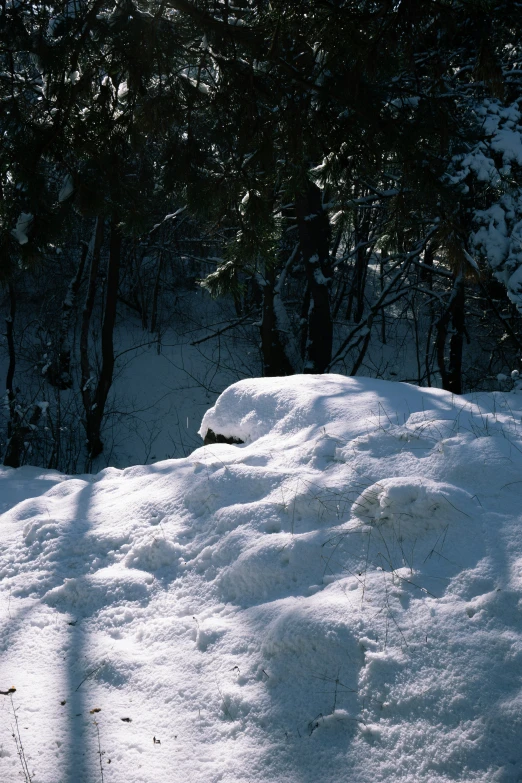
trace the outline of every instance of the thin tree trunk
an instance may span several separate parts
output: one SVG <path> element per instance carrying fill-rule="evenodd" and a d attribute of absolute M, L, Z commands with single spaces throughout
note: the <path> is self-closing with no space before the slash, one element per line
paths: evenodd
<path fill-rule="evenodd" d="M 89 248 L 91 257 L 87 292 L 83 311 L 80 338 L 81 393 L 85 414 L 84 425 L 87 437 L 89 454 L 91 450 L 91 429 L 90 420 L 93 403 L 93 395 L 92 386 L 94 382 L 90 365 L 89 350 L 89 338 L 90 324 L 94 307 L 97 277 L 99 268 L 101 248 L 103 242 L 104 226 L 104 221 L 102 217 L 98 217 L 96 223 L 92 240 Z"/>
<path fill-rule="evenodd" d="M 6 380 L 6 391 L 9 410 L 9 420 L 7 428 L 7 432 L 8 440 L 5 454 L 3 464 L 7 466 L 16 468 L 20 466 L 20 450 L 17 445 L 16 440 L 16 432 L 20 425 L 15 401 L 16 395 L 13 387 L 16 364 L 16 355 L 14 343 L 14 323 L 16 312 L 16 298 L 13 285 L 9 282 L 8 286 L 9 302 L 10 307 L 9 314 L 6 318 L 6 335 L 8 350 L 9 362 Z"/>
<path fill-rule="evenodd" d="M 433 275 L 432 271 L 434 263 L 434 255 L 436 248 L 435 243 L 431 243 L 425 247 L 423 262 L 425 266 L 420 271 L 420 280 L 426 284 L 430 291 L 433 287 Z"/>
<path fill-rule="evenodd" d="M 82 242 L 81 256 L 76 273 L 69 285 L 67 293 L 62 305 L 62 313 L 57 357 L 47 375 L 49 382 L 61 390 L 71 388 L 72 384 L 71 371 L 71 355 L 70 332 L 72 315 L 76 307 L 77 297 L 81 283 L 88 254 L 89 246 L 86 242 Z"/>
<path fill-rule="evenodd" d="M 462 275 L 458 274 L 454 281 L 453 288 L 447 308 L 436 325 L 437 332 L 436 345 L 437 360 L 443 388 L 456 394 L 462 394 L 462 361 L 465 315 L 465 290 Z M 446 366 L 445 350 L 450 320 L 454 331 L 450 339 L 450 352 L 448 366 Z"/>
<path fill-rule="evenodd" d="M 106 293 L 101 336 L 101 343 L 102 363 L 99 378 L 91 407 L 87 415 L 87 431 L 89 454 L 90 461 L 94 459 L 103 452 L 103 443 L 101 439 L 101 430 L 107 399 L 112 383 L 114 368 L 114 350 L 113 335 L 116 318 L 122 243 L 122 238 L 116 216 L 112 215 L 109 248 L 109 257 L 106 284 Z"/>
<path fill-rule="evenodd" d="M 310 291 L 307 283 L 302 301 L 301 310 L 301 317 L 300 321 L 301 325 L 299 339 L 300 354 L 303 364 L 306 361 L 308 338 L 309 324 L 308 316 L 310 308 Z"/>
<path fill-rule="evenodd" d="M 385 308 L 382 308 L 381 315 L 381 341 L 384 346 L 386 343 L 386 315 Z M 381 296 L 384 289 L 384 264 L 381 256 L 379 265 L 380 273 L 380 290 Z"/>
<path fill-rule="evenodd" d="M 434 256 L 437 246 L 434 241 L 425 247 L 423 261 L 425 267 L 420 270 L 419 279 L 426 284 L 429 290 L 433 291 L 433 274 L 432 270 L 434 265 Z M 431 358 L 432 350 L 431 341 L 435 319 L 435 313 L 433 299 L 429 299 L 428 310 L 430 318 L 430 323 L 426 339 L 425 362 L 427 385 L 431 387 L 431 376 L 432 372 L 431 365 Z M 437 347 L 437 338 L 436 340 L 436 349 Z"/>
<path fill-rule="evenodd" d="M 8 438 L 3 464 L 10 467 L 17 468 L 22 464 L 22 459 L 27 447 L 27 440 L 35 430 L 44 408 L 38 404 L 34 405 L 32 414 L 29 420 L 24 423 L 25 416 L 16 400 L 17 390 L 13 389 L 16 364 L 16 355 L 14 341 L 14 323 L 16 311 L 16 297 L 13 285 L 9 283 L 8 288 L 10 307 L 9 315 L 6 319 L 6 335 L 8 348 L 9 364 L 6 379 L 6 389 L 9 409 Z"/>
<path fill-rule="evenodd" d="M 277 328 L 277 320 L 274 308 L 275 289 L 276 283 L 274 269 L 267 269 L 265 273 L 265 279 L 262 285 L 263 298 L 262 305 L 262 318 L 260 330 L 261 334 L 261 347 L 263 362 L 263 373 L 267 378 L 292 374 L 293 370 L 282 346 L 279 332 Z"/>
<path fill-rule="evenodd" d="M 357 251 L 355 268 L 354 273 L 354 284 L 356 303 L 354 318 L 354 323 L 360 323 L 364 313 L 364 296 L 367 276 L 369 257 L 368 248 L 365 246 L 368 241 L 368 233 L 369 223 L 368 219 L 363 218 L 362 225 L 358 227 L 356 238 L 357 245 L 361 245 Z"/>
<path fill-rule="evenodd" d="M 42 406 L 36 403 L 33 407 L 33 412 L 27 423 L 24 423 L 24 414 L 17 411 L 15 415 L 16 417 L 12 423 L 11 431 L 6 450 L 6 454 L 4 460 L 4 465 L 15 468 L 19 468 L 22 463 L 22 459 L 25 455 L 29 446 L 28 442 L 33 434 L 42 415 L 43 411 Z"/>
<path fill-rule="evenodd" d="M 462 370 L 463 348 L 465 325 L 465 289 L 464 282 L 460 274 L 456 282 L 456 294 L 453 305 L 452 318 L 453 333 L 450 339 L 450 348 L 448 374 L 449 376 L 449 390 L 456 394 L 462 394 Z"/>
<path fill-rule="evenodd" d="M 6 380 L 6 388 L 9 400 L 14 396 L 13 386 L 16 363 L 16 356 L 14 344 L 14 323 L 16 312 L 16 299 L 13 285 L 9 282 L 8 288 L 10 311 L 6 319 L 6 336 L 8 348 L 9 362 L 8 370 Z"/>
<path fill-rule="evenodd" d="M 423 377 L 421 368 L 420 339 L 418 319 L 418 315 L 415 308 L 415 296 L 413 295 L 410 305 L 412 314 L 412 321 L 415 339 L 415 348 L 417 368 L 417 382 L 420 387 L 422 383 Z"/>
<path fill-rule="evenodd" d="M 161 277 L 163 266 L 163 253 L 160 249 L 158 260 L 156 275 L 153 292 L 152 305 L 151 310 L 150 329 L 151 333 L 156 332 L 158 320 L 158 305 Z"/>
<path fill-rule="evenodd" d="M 306 346 L 305 373 L 324 373 L 331 360 L 332 353 L 333 333 L 329 291 L 332 273 L 332 268 L 329 251 L 330 239 L 330 228 L 328 218 L 322 207 L 321 190 L 313 183 L 308 183 L 307 187 L 296 197 L 296 211 L 302 257 L 305 266 L 310 300 L 308 311 L 308 337 Z"/>
<path fill-rule="evenodd" d="M 354 229 L 354 243 L 356 248 L 354 265 L 351 284 L 345 316 L 346 320 L 350 320 L 353 312 L 353 319 L 354 323 L 360 323 L 364 313 L 364 297 L 368 266 L 372 248 L 368 245 L 370 220 L 368 216 L 364 216 L 362 220 L 356 219 Z"/>
<path fill-rule="evenodd" d="M 426 376 L 427 382 L 427 386 L 430 387 L 431 385 L 431 368 L 430 364 L 431 344 L 431 340 L 433 329 L 433 319 L 432 319 L 429 326 L 428 333 L 426 338 L 425 359 Z"/>

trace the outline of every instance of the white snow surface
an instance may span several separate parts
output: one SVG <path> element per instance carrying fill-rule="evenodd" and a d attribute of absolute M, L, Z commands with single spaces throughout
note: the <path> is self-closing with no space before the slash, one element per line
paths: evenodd
<path fill-rule="evenodd" d="M 27 244 L 29 240 L 28 234 L 30 231 L 31 226 L 33 222 L 34 216 L 30 213 L 21 212 L 17 220 L 16 227 L 10 232 L 19 243 L 21 245 Z"/>
<path fill-rule="evenodd" d="M 98 783 L 214 783 L 340 783 L 480 781 L 490 783 L 522 780 L 522 395 L 496 393 L 458 398 L 439 390 L 361 378 L 310 376 L 240 381 L 225 391 L 204 418 L 202 428 L 244 440 L 244 445 L 215 445 L 199 448 L 186 458 L 74 477 L 32 468 L 0 469 L 0 782 L 25 780 L 16 738 L 33 783 Z"/>

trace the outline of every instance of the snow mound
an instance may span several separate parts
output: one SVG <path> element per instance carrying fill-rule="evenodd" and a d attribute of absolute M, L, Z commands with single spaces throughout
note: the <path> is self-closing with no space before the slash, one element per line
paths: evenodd
<path fill-rule="evenodd" d="M 22 776 L 12 725 L 16 714 L 30 777 L 37 783 L 90 783 L 103 777 L 109 783 L 160 783 L 179 779 L 199 783 L 314 783 L 379 783 L 515 782 L 522 780 L 522 688 L 522 513 L 522 396 L 493 393 L 458 398 L 442 391 L 380 381 L 331 375 L 245 380 L 227 389 L 204 418 L 201 427 L 245 443 L 204 445 L 188 457 L 73 479 L 50 471 L 0 469 L 0 691 L 17 688 L 0 702 L 0 781 L 12 782 Z"/>
<path fill-rule="evenodd" d="M 365 489 L 354 503 L 351 510 L 353 515 L 370 524 L 391 529 L 398 538 L 409 536 L 417 536 L 429 530 L 442 528 L 461 516 L 469 516 L 466 512 L 460 509 L 469 508 L 470 498 L 469 494 L 450 485 L 434 481 L 420 477 L 396 477 L 382 480 Z"/>
<path fill-rule="evenodd" d="M 162 568 L 177 564 L 180 554 L 180 547 L 176 543 L 165 538 L 151 533 L 146 535 L 142 540 L 132 546 L 124 560 L 125 565 L 130 568 L 134 568 L 152 572 Z"/>
<path fill-rule="evenodd" d="M 143 577 L 137 573 L 127 573 L 116 567 L 108 567 L 86 577 L 65 579 L 62 585 L 50 590 L 44 595 L 42 600 L 49 605 L 57 608 L 61 611 L 77 612 L 90 614 L 94 611 L 112 603 L 121 602 L 128 604 L 146 600 L 149 592 L 148 587 L 152 581 L 151 576 Z"/>
<path fill-rule="evenodd" d="M 367 379 L 363 383 L 359 380 L 333 374 L 329 375 L 308 375 L 271 378 L 247 379 L 234 384 L 224 391 L 213 408 L 208 411 L 203 418 L 199 434 L 204 438 L 208 428 L 228 438 L 238 438 L 245 443 L 254 442 L 270 433 L 287 436 L 301 432 L 305 429 L 322 427 L 346 416 L 350 409 L 350 400 L 357 396 L 356 409 L 377 399 L 373 390 L 380 385 L 384 389 L 407 385 Z"/>

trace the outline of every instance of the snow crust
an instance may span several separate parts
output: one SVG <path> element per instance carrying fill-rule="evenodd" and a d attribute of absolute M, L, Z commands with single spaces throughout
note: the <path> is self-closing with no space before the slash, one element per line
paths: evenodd
<path fill-rule="evenodd" d="M 76 477 L 30 468 L 0 470 L 0 691 L 17 690 L 0 698 L 0 781 L 24 779 L 13 735 L 14 710 L 33 783 L 90 783 L 101 779 L 100 760 L 106 783 L 164 783 L 170 781 L 254 783 L 371 782 L 521 781 L 522 777 L 522 506 L 522 396 L 498 393 L 458 398 L 443 391 L 381 381 L 328 375 L 240 381 L 226 390 L 204 417 L 201 428 L 246 441 L 242 446 L 219 444 L 198 448 L 188 458 Z"/>

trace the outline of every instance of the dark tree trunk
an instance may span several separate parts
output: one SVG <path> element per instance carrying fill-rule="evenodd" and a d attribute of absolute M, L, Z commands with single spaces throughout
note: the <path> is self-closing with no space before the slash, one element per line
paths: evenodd
<path fill-rule="evenodd" d="M 369 249 L 365 246 L 368 241 L 369 225 L 369 217 L 364 217 L 358 222 L 356 236 L 356 244 L 361 245 L 357 250 L 353 284 L 356 303 L 354 314 L 354 323 L 360 323 L 364 313 L 364 298 L 368 267 L 370 254 Z"/>
<path fill-rule="evenodd" d="M 66 297 L 62 305 L 62 314 L 59 338 L 58 353 L 46 376 L 51 384 L 62 390 L 72 387 L 71 368 L 71 348 L 70 339 L 71 319 L 76 307 L 77 297 L 81 283 L 89 249 L 88 243 L 83 242 L 80 259 L 76 273 L 69 286 Z"/>
<path fill-rule="evenodd" d="M 102 363 L 95 394 L 91 405 L 86 417 L 89 458 L 93 460 L 103 452 L 103 443 L 101 439 L 101 430 L 107 399 L 112 383 L 114 368 L 114 352 L 113 335 L 116 318 L 122 243 L 122 238 L 117 219 L 114 215 L 111 221 L 111 229 L 109 247 L 109 257 L 107 273 L 105 304 L 101 334 L 101 345 Z"/>
<path fill-rule="evenodd" d="M 307 354 L 308 337 L 309 323 L 308 316 L 310 308 L 310 293 L 309 286 L 306 285 L 302 301 L 301 314 L 300 345 L 300 355 L 303 362 L 305 362 Z"/>
<path fill-rule="evenodd" d="M 4 465 L 15 468 L 19 468 L 22 463 L 22 458 L 25 458 L 31 437 L 32 436 L 43 413 L 41 406 L 37 404 L 32 406 L 33 410 L 29 420 L 25 419 L 24 415 L 17 412 L 15 418 L 9 422 L 9 426 L 10 434 L 6 450 L 4 461 Z"/>
<path fill-rule="evenodd" d="M 4 465 L 15 468 L 20 466 L 20 450 L 17 446 L 16 441 L 16 431 L 20 425 L 16 408 L 15 398 L 16 396 L 13 387 L 16 364 L 16 355 L 14 343 L 14 323 L 16 312 L 16 300 L 14 288 L 10 283 L 8 289 L 10 310 L 6 320 L 6 335 L 8 350 L 9 362 L 6 380 L 6 391 L 9 410 L 9 420 L 7 428 L 8 441 L 3 463 Z"/>
<path fill-rule="evenodd" d="M 13 386 L 16 363 L 16 356 L 14 342 L 14 323 L 16 312 L 16 300 L 14 288 L 10 283 L 8 288 L 10 311 L 6 319 L 6 336 L 8 348 L 9 362 L 8 370 L 6 380 L 6 388 L 9 401 L 14 395 Z"/>
<path fill-rule="evenodd" d="M 367 275 L 368 265 L 372 249 L 368 246 L 370 222 L 369 213 L 360 219 L 356 215 L 354 230 L 354 243 L 357 249 L 356 251 L 351 284 L 345 317 L 347 321 L 353 317 L 354 323 L 360 323 L 364 314 L 364 307 L 365 303 L 364 298 Z"/>
<path fill-rule="evenodd" d="M 10 307 L 9 315 L 6 319 L 6 336 L 8 348 L 9 364 L 6 379 L 6 390 L 9 409 L 8 438 L 3 464 L 10 467 L 17 468 L 22 464 L 22 459 L 27 448 L 27 441 L 36 428 L 43 411 L 40 405 L 34 405 L 31 416 L 28 421 L 16 400 L 17 390 L 13 389 L 16 364 L 16 355 L 14 341 L 14 323 L 16 311 L 16 297 L 13 285 L 9 283 L 8 288 Z"/>
<path fill-rule="evenodd" d="M 263 362 L 263 375 L 267 377 L 273 377 L 293 374 L 293 370 L 287 357 L 281 342 L 281 337 L 277 327 L 277 320 L 274 308 L 275 287 L 276 283 L 274 269 L 268 269 L 265 274 L 265 279 L 262 289 L 263 296 L 262 305 L 262 320 L 260 329 L 261 335 L 261 347 Z"/>
<path fill-rule="evenodd" d="M 321 191 L 314 183 L 308 183 L 307 187 L 296 197 L 296 211 L 301 251 L 306 273 L 310 303 L 307 314 L 308 328 L 304 373 L 323 373 L 331 361 L 333 336 L 333 329 L 329 294 L 332 272 L 332 267 L 329 250 L 330 242 L 330 227 L 328 218 L 322 207 Z"/>
<path fill-rule="evenodd" d="M 448 390 L 456 394 L 462 394 L 462 368 L 463 348 L 465 328 L 465 291 L 464 282 L 461 278 L 456 281 L 456 293 L 453 304 L 452 313 L 452 321 L 453 333 L 450 339 L 450 350 L 448 372 Z"/>
<path fill-rule="evenodd" d="M 86 431 L 89 455 L 91 451 L 91 438 L 90 419 L 94 401 L 93 386 L 94 380 L 91 369 L 89 354 L 89 334 L 96 293 L 96 285 L 100 262 L 100 256 L 104 231 L 104 218 L 97 217 L 94 235 L 89 248 L 90 254 L 90 265 L 87 292 L 83 311 L 80 338 L 81 391 L 85 414 L 84 425 Z"/>
<path fill-rule="evenodd" d="M 420 280 L 426 284 L 431 291 L 433 286 L 433 275 L 432 271 L 434 263 L 434 255 L 436 248 L 435 244 L 431 243 L 425 247 L 423 262 L 425 266 L 420 270 Z"/>
<path fill-rule="evenodd" d="M 437 331 L 436 346 L 437 360 L 443 388 L 456 394 L 462 394 L 462 365 L 463 345 L 465 330 L 465 288 L 462 276 L 458 275 L 455 279 L 448 306 L 436 325 Z M 449 362 L 446 367 L 445 348 L 450 322 L 453 330 L 450 340 Z"/>
<path fill-rule="evenodd" d="M 150 329 L 151 333 L 156 332 L 158 324 L 158 307 L 161 278 L 163 267 L 163 253 L 160 249 L 159 254 L 156 275 L 153 292 L 151 312 L 151 324 Z"/>

